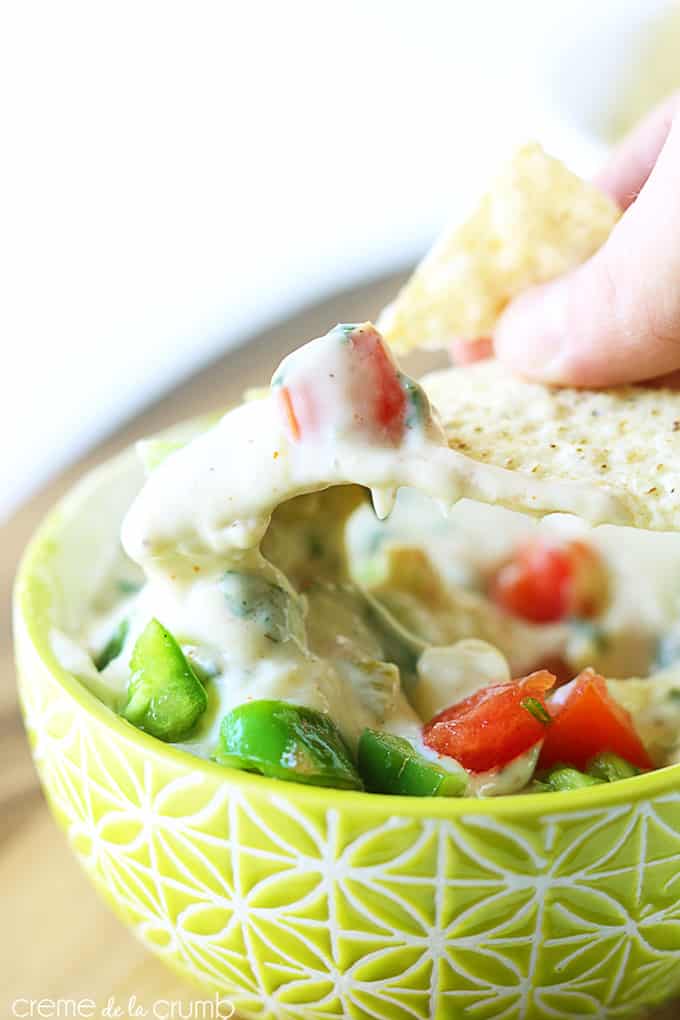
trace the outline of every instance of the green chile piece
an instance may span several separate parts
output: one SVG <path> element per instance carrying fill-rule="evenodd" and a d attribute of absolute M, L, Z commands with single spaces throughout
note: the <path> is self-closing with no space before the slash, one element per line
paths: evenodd
<path fill-rule="evenodd" d="M 358 748 L 358 768 L 366 787 L 371 792 L 415 796 L 455 797 L 465 795 L 468 784 L 468 777 L 461 765 L 454 771 L 447 770 L 419 754 L 406 739 L 367 728 L 361 735 Z"/>
<path fill-rule="evenodd" d="M 106 644 L 94 661 L 97 670 L 101 672 L 114 659 L 120 654 L 124 645 L 129 629 L 129 620 L 126 618 L 120 621 Z"/>
<path fill-rule="evenodd" d="M 585 788 L 612 782 L 638 775 L 640 770 L 616 754 L 609 752 L 604 752 L 594 757 L 589 763 L 585 773 L 566 765 L 557 765 L 533 784 L 536 791 L 551 792 L 561 792 Z"/>
<path fill-rule="evenodd" d="M 565 792 L 603 784 L 604 780 L 587 774 L 567 765 L 556 765 L 540 780 L 535 783 L 535 789 L 545 792 Z"/>
<path fill-rule="evenodd" d="M 276 700 L 254 700 L 237 706 L 222 719 L 219 747 L 214 759 L 225 766 L 259 773 L 265 776 L 313 785 L 346 789 L 362 789 L 363 785 L 340 733 L 332 721 L 316 710 Z"/>
<path fill-rule="evenodd" d="M 175 638 L 154 618 L 148 624 L 135 643 L 130 663 L 132 676 L 129 683 L 127 701 L 122 712 L 125 718 L 140 729 L 166 742 L 178 741 L 187 736 L 207 707 L 207 696 L 204 687 L 191 668 Z"/>
<path fill-rule="evenodd" d="M 613 782 L 640 774 L 640 770 L 629 762 L 612 752 L 602 752 L 593 758 L 587 765 L 587 774 L 605 782 Z"/>

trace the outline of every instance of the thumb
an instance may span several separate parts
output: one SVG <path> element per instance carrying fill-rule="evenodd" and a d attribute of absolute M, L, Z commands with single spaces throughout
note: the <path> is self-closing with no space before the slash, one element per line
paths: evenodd
<path fill-rule="evenodd" d="M 607 242 L 590 260 L 563 277 L 528 291 L 512 302 L 499 323 L 494 340 L 497 357 L 523 375 L 548 382 L 579 386 L 603 386 L 653 378 L 680 368 L 680 187 L 680 118 L 676 117 L 661 153 L 640 194 L 616 226 Z"/>

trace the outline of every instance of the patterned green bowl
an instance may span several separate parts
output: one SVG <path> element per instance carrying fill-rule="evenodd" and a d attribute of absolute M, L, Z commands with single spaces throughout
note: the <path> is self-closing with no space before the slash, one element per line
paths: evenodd
<path fill-rule="evenodd" d="M 90 475 L 48 518 L 29 547 L 18 575 L 15 596 L 15 633 L 22 705 L 36 763 L 51 808 L 87 873 L 108 903 L 154 953 L 180 972 L 234 1003 L 243 1017 L 327 1020 L 332 1017 L 396 1020 L 623 1017 L 680 992 L 680 765 L 616 784 L 572 793 L 503 797 L 490 801 L 393 798 L 292 785 L 235 772 L 184 754 L 141 733 L 110 712 L 61 667 L 52 649 L 53 628 L 71 629 L 107 563 L 122 513 L 139 482 L 133 458 L 126 454 Z"/>

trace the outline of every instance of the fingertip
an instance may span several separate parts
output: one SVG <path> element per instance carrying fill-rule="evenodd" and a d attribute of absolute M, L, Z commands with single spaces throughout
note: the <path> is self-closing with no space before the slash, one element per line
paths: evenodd
<path fill-rule="evenodd" d="M 512 302 L 501 319 L 495 337 L 496 356 L 513 371 L 529 379 L 553 385 L 586 388 L 615 385 L 632 378 L 624 347 L 615 333 L 616 317 L 610 306 L 611 298 L 602 280 L 599 267 L 592 263 L 578 268 L 566 276 L 527 291 Z"/>
<path fill-rule="evenodd" d="M 494 335 L 494 347 L 496 356 L 512 370 L 533 379 L 556 383 L 570 382 L 567 360 L 569 354 L 566 332 L 567 283 L 562 279 L 532 288 L 517 297 L 508 307 L 500 319 Z"/>
<path fill-rule="evenodd" d="M 607 387 L 658 377 L 674 371 L 680 362 L 680 331 L 669 325 L 662 335 L 650 315 L 656 306 L 635 289 L 627 273 L 610 260 L 596 257 L 566 276 L 526 292 L 513 301 L 500 320 L 494 338 L 496 355 L 509 369 L 530 379 L 550 384 L 583 388 Z"/>

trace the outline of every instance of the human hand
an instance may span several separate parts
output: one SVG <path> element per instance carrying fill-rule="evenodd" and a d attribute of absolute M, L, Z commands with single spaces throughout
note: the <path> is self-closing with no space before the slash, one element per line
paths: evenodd
<path fill-rule="evenodd" d="M 622 144 L 595 181 L 626 210 L 604 246 L 583 265 L 555 280 L 525 292 L 512 302 L 499 322 L 492 344 L 498 357 L 514 370 L 536 380 L 576 386 L 605 386 L 656 378 L 680 369 L 680 93 L 645 118 Z M 490 354 L 491 341 L 478 341 L 471 345 L 454 344 L 452 354 L 456 361 L 471 361 Z"/>

